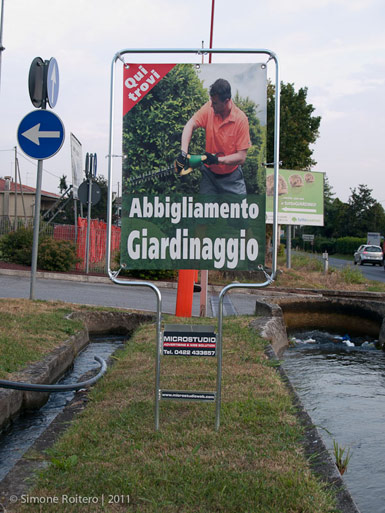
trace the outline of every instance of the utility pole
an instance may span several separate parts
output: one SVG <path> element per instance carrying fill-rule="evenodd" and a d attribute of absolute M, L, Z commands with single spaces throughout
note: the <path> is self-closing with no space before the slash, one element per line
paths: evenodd
<path fill-rule="evenodd" d="M 2 53 L 5 49 L 3 46 L 2 40 L 3 36 L 3 29 L 4 9 L 4 0 L 1 0 L 1 6 L 0 25 L 0 88 L 1 86 L 1 73 L 2 57 Z"/>

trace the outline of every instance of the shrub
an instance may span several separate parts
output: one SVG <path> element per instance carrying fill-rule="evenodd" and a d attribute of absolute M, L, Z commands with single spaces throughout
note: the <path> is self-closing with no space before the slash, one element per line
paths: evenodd
<path fill-rule="evenodd" d="M 349 266 L 345 266 L 340 272 L 341 275 L 345 283 L 350 284 L 362 284 L 366 282 L 366 279 L 360 270 L 358 269 L 353 268 Z"/>
<path fill-rule="evenodd" d="M 296 254 L 292 256 L 292 266 L 303 271 L 316 272 L 323 272 L 323 262 L 316 258 L 313 258 L 306 255 Z"/>
<path fill-rule="evenodd" d="M 38 266 L 42 269 L 52 271 L 60 271 L 65 272 L 70 270 L 80 260 L 76 255 L 76 249 L 74 244 L 68 241 L 61 240 L 57 240 L 50 238 L 44 238 L 39 245 L 38 258 Z"/>
<path fill-rule="evenodd" d="M 283 256 L 285 255 L 285 251 L 286 249 L 285 244 L 281 243 L 278 247 L 277 256 Z"/>
<path fill-rule="evenodd" d="M 327 250 L 328 254 L 332 254 L 336 253 L 336 239 L 333 238 L 315 237 L 314 244 L 314 248 L 317 253 L 323 253 Z"/>
<path fill-rule="evenodd" d="M 353 254 L 361 244 L 366 244 L 366 238 L 350 237 L 344 237 L 336 240 L 336 252 L 342 254 L 348 254 L 353 255 Z"/>
<path fill-rule="evenodd" d="M 4 260 L 7 261 L 24 265 L 31 265 L 32 255 L 33 233 L 33 229 L 21 227 L 17 230 L 9 233 L 1 238 L 0 243 L 0 251 Z"/>

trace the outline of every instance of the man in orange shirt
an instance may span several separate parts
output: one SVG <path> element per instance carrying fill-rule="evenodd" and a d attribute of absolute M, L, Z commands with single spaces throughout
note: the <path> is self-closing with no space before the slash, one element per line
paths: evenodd
<path fill-rule="evenodd" d="M 231 98 L 231 87 L 228 81 L 224 79 L 218 79 L 210 87 L 210 99 L 186 124 L 183 130 L 181 144 L 181 152 L 175 163 L 177 169 L 183 169 L 186 164 L 189 145 L 194 131 L 198 128 L 204 128 L 206 133 L 206 154 L 207 159 L 201 168 L 202 176 L 200 187 L 200 194 L 220 194 L 229 193 L 246 195 L 246 188 L 241 165 L 245 162 L 248 149 L 251 145 L 248 120 L 246 115 L 234 104 Z"/>

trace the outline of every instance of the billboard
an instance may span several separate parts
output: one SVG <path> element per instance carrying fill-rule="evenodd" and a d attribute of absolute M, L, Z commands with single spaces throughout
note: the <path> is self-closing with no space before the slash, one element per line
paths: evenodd
<path fill-rule="evenodd" d="M 82 146 L 79 140 L 71 132 L 70 136 L 71 158 L 72 179 L 72 183 L 73 187 L 72 190 L 74 199 L 78 199 L 78 189 L 79 185 L 83 182 L 83 165 Z"/>
<path fill-rule="evenodd" d="M 155 64 L 126 64 L 124 72 L 123 136 L 122 225 L 121 262 L 127 269 L 184 269 L 251 270 L 264 263 L 265 251 L 265 170 L 261 163 L 265 160 L 266 136 L 266 96 L 267 84 L 265 64 Z"/>
<path fill-rule="evenodd" d="M 324 226 L 324 173 L 320 172 L 301 171 L 280 169 L 279 173 L 278 196 L 278 224 L 290 225 Z M 269 169 L 266 172 L 266 224 L 273 224 L 273 207 L 274 177 L 273 170 Z"/>

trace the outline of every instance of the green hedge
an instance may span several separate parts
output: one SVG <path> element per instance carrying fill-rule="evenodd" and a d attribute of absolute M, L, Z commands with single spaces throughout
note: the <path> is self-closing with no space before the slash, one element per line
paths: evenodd
<path fill-rule="evenodd" d="M 344 237 L 336 240 L 336 253 L 344 254 L 348 254 L 352 255 L 356 251 L 360 245 L 365 244 L 367 242 L 366 238 L 352 237 Z"/>
<path fill-rule="evenodd" d="M 38 256 L 38 264 L 39 268 L 50 271 L 67 272 L 73 268 L 74 268 L 75 264 L 81 261 L 76 255 L 76 247 L 72 242 L 63 240 L 57 240 L 50 238 L 46 238 L 39 243 Z"/>
<path fill-rule="evenodd" d="M 32 254 L 33 232 L 32 228 L 26 228 L 22 227 L 17 230 L 4 235 L 0 240 L 0 250 L 3 260 L 24 265 L 31 265 Z"/>
<path fill-rule="evenodd" d="M 332 238 L 319 237 L 315 236 L 313 248 L 314 252 L 321 253 L 326 251 L 331 255 L 337 253 L 347 255 L 353 255 L 353 254 L 361 244 L 366 244 L 366 238 L 352 237 L 345 237 L 336 239 Z M 303 250 L 311 251 L 313 246 L 308 242 L 304 242 L 301 237 L 292 238 L 292 249 L 297 247 Z"/>

